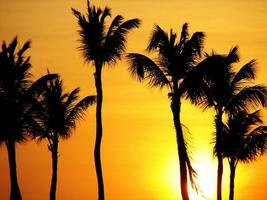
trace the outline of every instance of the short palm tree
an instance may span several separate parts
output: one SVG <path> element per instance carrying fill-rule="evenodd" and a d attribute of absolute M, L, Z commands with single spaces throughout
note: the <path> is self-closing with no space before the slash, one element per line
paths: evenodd
<path fill-rule="evenodd" d="M 203 108 L 204 109 L 212 107 L 215 111 L 216 141 L 214 150 L 218 160 L 217 187 L 217 200 L 222 200 L 222 192 L 223 158 L 221 151 L 222 151 L 223 124 L 223 115 L 227 115 L 230 113 L 236 113 L 244 110 L 249 112 L 251 108 L 261 106 L 266 106 L 266 99 L 267 91 L 265 86 L 257 85 L 252 82 L 255 78 L 255 73 L 256 64 L 255 60 L 252 60 L 243 66 L 236 72 L 233 65 L 239 61 L 238 48 L 234 47 L 227 55 L 221 55 L 213 53 L 207 56 L 190 74 L 184 82 L 184 87 L 187 88 L 185 96 L 194 104 Z"/>
<path fill-rule="evenodd" d="M 47 140 L 48 144 L 48 148 L 51 153 L 52 157 L 52 178 L 50 192 L 50 200 L 56 200 L 57 173 L 58 159 L 58 147 L 59 139 L 66 139 L 70 137 L 73 130 L 76 126 L 76 121 L 81 118 L 82 118 L 87 107 L 95 103 L 95 96 L 88 96 L 77 102 L 80 89 L 78 87 L 69 93 L 63 93 L 62 88 L 62 82 L 58 77 L 50 79 L 44 84 L 35 91 L 34 95 L 38 102 L 36 103 L 35 108 L 35 118 L 31 122 L 33 136 L 39 140 Z"/>
<path fill-rule="evenodd" d="M 184 79 L 194 66 L 201 55 L 203 47 L 204 33 L 200 32 L 194 33 L 190 39 L 189 37 L 188 28 L 188 24 L 184 23 L 179 41 L 177 41 L 176 34 L 171 30 L 169 35 L 160 27 L 156 25 L 151 37 L 147 48 L 148 52 L 153 52 L 157 54 L 156 59 L 153 60 L 144 55 L 136 53 L 130 53 L 128 57 L 131 64 L 129 69 L 133 76 L 136 76 L 140 80 L 148 79 L 150 86 L 162 88 L 166 86 L 169 90 L 169 97 L 171 100 L 171 108 L 173 115 L 173 119 L 176 132 L 176 136 L 178 147 L 178 152 L 180 168 L 180 174 L 181 192 L 183 200 L 189 200 L 188 187 L 188 174 L 192 184 L 194 186 L 193 178 L 195 173 L 191 165 L 188 153 L 185 138 L 182 129 L 180 117 L 181 103 L 181 99 L 184 91 L 183 91 L 181 86 Z"/>
<path fill-rule="evenodd" d="M 111 12 L 110 8 L 106 7 L 103 10 L 90 5 L 89 1 L 87 1 L 87 12 L 86 16 L 82 15 L 81 13 L 74 9 L 72 9 L 73 14 L 77 17 L 80 28 L 79 32 L 81 38 L 80 40 L 82 44 L 80 48 L 87 62 L 93 62 L 95 69 L 94 78 L 95 76 L 95 85 L 97 94 L 96 117 L 96 139 L 94 153 L 95 164 L 98 183 L 98 196 L 99 200 L 104 200 L 104 186 L 102 172 L 100 152 L 102 136 L 103 132 L 102 127 L 102 106 L 103 96 L 101 75 L 103 66 L 107 64 L 115 63 L 122 55 L 125 52 L 126 38 L 127 33 L 133 29 L 139 27 L 140 23 L 140 19 L 133 19 L 125 21 L 121 15 L 118 15 L 114 18 L 108 28 L 106 21 L 107 17 L 111 17 Z"/>
<path fill-rule="evenodd" d="M 222 152 L 223 157 L 227 158 L 229 163 L 230 169 L 230 187 L 229 200 L 234 200 L 234 184 L 236 168 L 239 162 L 248 163 L 255 160 L 264 153 L 267 146 L 267 126 L 262 126 L 263 122 L 260 117 L 259 110 L 250 114 L 244 112 L 240 112 L 229 117 L 227 123 L 224 127 L 224 132 L 222 142 L 223 145 Z"/>
<path fill-rule="evenodd" d="M 30 40 L 24 43 L 21 49 L 17 50 L 18 41 L 16 36 L 8 46 L 5 42 L 5 40 L 2 44 L 2 48 L 0 54 L 0 142 L 5 142 L 7 149 L 9 162 L 10 178 L 11 185 L 10 200 L 20 200 L 22 199 L 17 178 L 16 163 L 16 153 L 15 149 L 16 143 L 21 143 L 25 141 L 28 132 L 28 128 L 26 120 L 28 115 L 29 103 L 27 102 L 25 97 L 28 89 L 31 83 L 31 75 L 29 71 L 31 67 L 30 61 L 30 57 L 25 56 L 26 51 L 30 48 Z"/>

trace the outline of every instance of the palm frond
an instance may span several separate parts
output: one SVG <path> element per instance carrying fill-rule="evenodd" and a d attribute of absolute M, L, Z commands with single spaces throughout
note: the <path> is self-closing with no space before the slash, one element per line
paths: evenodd
<path fill-rule="evenodd" d="M 58 79 L 59 77 L 59 75 L 57 74 L 49 74 L 51 73 L 48 74 L 43 76 L 35 81 L 31 86 L 28 91 L 29 94 L 34 94 L 38 96 L 39 95 L 43 92 L 44 92 L 44 88 L 48 87 L 47 86 L 47 82 L 50 80 Z"/>
<path fill-rule="evenodd" d="M 233 97 L 228 103 L 226 106 L 226 111 L 229 112 L 236 113 L 234 112 L 245 110 L 249 112 L 251 108 L 258 108 L 256 107 L 261 106 L 265 107 L 266 105 L 267 94 L 267 90 L 265 86 L 261 85 L 253 85 L 255 86 L 245 87 L 239 92 L 235 95 Z"/>
<path fill-rule="evenodd" d="M 13 55 L 14 55 L 18 42 L 17 36 L 15 37 L 14 38 L 9 45 L 7 49 L 7 53 L 8 52 L 10 56 Z M 13 59 L 15 59 L 14 57 Z"/>
<path fill-rule="evenodd" d="M 98 17 L 96 11 L 92 11 L 96 9 L 94 8 L 88 7 L 88 19 L 78 11 L 72 8 L 73 15 L 78 19 L 78 23 L 80 27 L 79 31 L 78 31 L 80 35 L 81 46 L 79 48 L 83 54 L 84 57 L 87 62 L 90 62 L 95 59 L 99 59 L 101 53 L 101 49 L 103 45 L 103 39 L 104 25 L 101 25 L 99 21 L 99 15 Z"/>
<path fill-rule="evenodd" d="M 132 76 L 137 78 L 140 81 L 144 79 L 148 79 L 150 87 L 157 87 L 162 88 L 167 85 L 169 84 L 169 82 L 167 78 L 163 72 L 158 65 L 149 58 L 141 54 L 133 53 L 131 53 L 127 55 L 128 60 L 130 63 L 129 71 L 130 71 Z"/>
<path fill-rule="evenodd" d="M 64 105 L 66 109 L 72 106 L 70 105 L 78 99 L 78 95 L 80 91 L 80 89 L 78 88 L 76 88 L 69 94 L 66 93 L 66 97 L 67 99 L 65 103 L 64 104 Z"/>
<path fill-rule="evenodd" d="M 109 17 L 107 16 L 111 17 L 111 9 L 107 7 L 105 7 L 103 11 L 103 13 L 101 10 L 102 14 L 100 18 L 100 22 L 102 25 L 103 27 L 104 25 L 104 24 L 106 17 Z"/>
<path fill-rule="evenodd" d="M 26 51 L 30 48 L 31 48 L 31 41 L 27 41 L 23 44 L 22 48 L 18 51 L 18 56 L 21 57 L 25 52 Z"/>
<path fill-rule="evenodd" d="M 105 37 L 109 38 L 112 34 L 113 36 L 114 32 L 123 21 L 124 17 L 123 19 L 123 16 L 119 15 L 117 15 L 113 20 L 111 23 L 111 24 L 107 33 L 107 36 Z"/>
<path fill-rule="evenodd" d="M 267 126 L 260 126 L 256 128 L 253 131 L 248 134 L 244 140 L 243 148 L 240 150 L 239 155 L 239 159 L 243 162 L 249 162 L 253 161 L 258 157 L 262 155 L 265 151 L 267 146 Z"/>
<path fill-rule="evenodd" d="M 184 23 L 182 29 L 180 37 L 180 40 L 179 45 L 180 49 L 184 47 L 185 43 L 188 41 L 189 35 L 188 27 L 188 23 Z"/>
<path fill-rule="evenodd" d="M 239 62 L 240 56 L 239 57 L 238 47 L 236 46 L 231 49 L 226 57 L 226 64 L 228 65 Z"/>
<path fill-rule="evenodd" d="M 202 52 L 204 45 L 205 34 L 202 32 L 198 32 L 194 33 L 190 39 L 190 40 L 187 41 L 184 47 L 183 54 L 186 56 L 184 57 L 190 59 L 190 62 L 192 59 L 192 62 L 197 58 L 201 57 Z"/>
<path fill-rule="evenodd" d="M 252 60 L 246 64 L 238 71 L 234 77 L 233 82 L 232 80 L 232 85 L 235 85 L 241 82 L 243 82 L 249 80 L 253 80 L 255 79 L 256 67 L 256 60 Z"/>
<path fill-rule="evenodd" d="M 156 25 L 155 26 L 151 36 L 149 40 L 149 43 L 146 49 L 149 52 L 153 51 L 160 47 L 164 47 L 165 46 L 163 45 L 168 43 L 168 35 L 160 26 Z"/>
<path fill-rule="evenodd" d="M 136 18 L 137 19 L 131 19 L 121 23 L 113 32 L 113 34 L 110 34 L 108 38 L 107 36 L 106 39 L 104 46 L 104 52 L 106 52 L 102 55 L 104 59 L 103 58 L 104 62 L 110 63 L 114 63 L 119 59 L 120 59 L 122 55 L 125 51 L 126 47 L 126 37 L 127 35 L 132 29 L 137 28 L 140 26 L 140 20 Z"/>
<path fill-rule="evenodd" d="M 190 181 L 191 187 L 197 192 L 199 192 L 199 187 L 196 180 L 197 178 L 197 173 L 192 166 L 191 161 L 191 152 L 189 151 L 190 145 L 190 141 L 191 133 L 188 127 L 183 124 L 181 124 L 182 131 L 185 136 L 184 138 L 184 142 L 183 147 L 184 145 L 184 151 L 183 155 L 185 158 L 186 165 Z"/>
<path fill-rule="evenodd" d="M 80 101 L 74 106 L 73 107 L 69 112 L 69 113 L 66 117 L 65 123 L 66 121 L 65 127 L 66 125 L 65 130 L 64 132 L 68 133 L 73 129 L 75 129 L 76 125 L 76 121 L 84 116 L 85 113 L 84 113 L 87 108 L 92 105 L 96 102 L 96 96 L 87 96 Z M 68 137 L 69 134 L 66 134 L 62 133 L 61 136 L 64 137 Z"/>

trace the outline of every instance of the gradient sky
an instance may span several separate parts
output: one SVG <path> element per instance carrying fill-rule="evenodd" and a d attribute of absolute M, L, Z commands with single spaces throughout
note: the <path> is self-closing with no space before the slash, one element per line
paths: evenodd
<path fill-rule="evenodd" d="M 143 83 L 139 83 L 132 78 L 127 70 L 128 66 L 125 61 L 121 61 L 117 65 L 104 69 L 103 76 L 104 101 L 103 108 L 103 116 L 104 132 L 102 148 L 102 157 L 105 186 L 107 200 L 175 200 L 180 199 L 177 150 L 174 128 L 172 124 L 172 117 L 167 96 L 167 91 L 149 88 Z M 241 61 L 239 66 L 255 58 L 258 62 L 258 82 L 267 84 L 266 76 L 267 68 L 267 1 L 263 0 L 224 0 L 220 1 L 208 0 L 170 0 L 166 1 L 158 0 L 94 0 L 93 3 L 102 7 L 106 5 L 112 8 L 113 15 L 122 14 L 126 19 L 138 17 L 142 20 L 141 28 L 132 32 L 128 38 L 128 52 L 144 52 L 150 34 L 154 24 L 158 24 L 166 30 L 171 28 L 180 33 L 183 22 L 188 22 L 190 26 L 190 32 L 202 31 L 206 32 L 205 51 L 209 52 L 213 49 L 218 53 L 226 53 L 237 44 L 240 48 Z M 0 40 L 10 42 L 16 34 L 21 44 L 27 40 L 32 40 L 32 47 L 28 53 L 32 58 L 32 72 L 37 79 L 46 73 L 47 67 L 52 72 L 58 72 L 64 81 L 66 92 L 76 87 L 81 87 L 81 96 L 95 94 L 93 75 L 93 68 L 84 62 L 81 53 L 77 50 L 79 37 L 77 31 L 78 27 L 77 22 L 69 9 L 72 7 L 84 12 L 86 8 L 86 1 L 53 0 L 0 0 Z M 71 200 L 92 200 L 97 199 L 97 183 L 94 169 L 93 152 L 95 133 L 95 108 L 89 108 L 86 119 L 79 122 L 76 130 L 70 139 L 59 143 L 58 187 L 57 192 L 58 199 Z M 198 172 L 200 185 L 208 200 L 215 199 L 216 167 L 216 160 L 212 158 L 213 118 L 214 113 L 210 111 L 205 113 L 186 102 L 182 106 L 182 123 L 190 129 L 190 139 L 191 155 L 194 166 Z M 45 142 L 39 143 L 31 141 L 17 146 L 17 169 L 19 182 L 23 198 L 29 200 L 48 200 L 51 175 L 51 157 Z M 264 169 L 267 164 L 267 157 L 265 156 L 255 162 L 247 165 L 240 164 L 237 169 L 236 184 L 235 190 L 237 199 L 248 200 L 252 199 L 265 200 L 267 195 L 266 186 L 267 171 Z M 7 200 L 9 195 L 9 174 L 6 148 L 3 144 L 0 148 L 0 200 Z M 224 199 L 228 199 L 228 163 L 225 163 L 224 184 Z M 197 200 L 202 198 L 192 197 Z"/>

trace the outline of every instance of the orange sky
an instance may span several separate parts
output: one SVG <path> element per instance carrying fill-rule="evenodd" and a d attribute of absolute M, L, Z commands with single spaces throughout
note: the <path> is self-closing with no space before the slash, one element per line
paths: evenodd
<path fill-rule="evenodd" d="M 123 60 L 114 67 L 105 69 L 103 73 L 104 102 L 103 113 L 104 134 L 102 148 L 102 157 L 106 194 L 107 200 L 177 200 L 180 195 L 178 180 L 178 163 L 175 136 L 169 104 L 166 91 L 147 88 L 144 83 L 139 83 L 132 79 L 127 70 L 127 63 Z M 223 0 L 219 2 L 212 0 L 168 0 L 166 4 L 161 0 L 100 0 L 91 2 L 103 7 L 107 5 L 112 8 L 113 15 L 122 14 L 126 19 L 138 17 L 142 19 L 142 27 L 130 34 L 128 45 L 128 52 L 143 52 L 154 24 L 158 24 L 166 30 L 171 27 L 179 33 L 184 22 L 190 22 L 190 32 L 202 31 L 206 33 L 205 51 L 210 52 L 212 48 L 219 53 L 227 53 L 232 46 L 239 45 L 241 57 L 241 65 L 254 58 L 258 60 L 258 81 L 266 84 L 267 58 L 267 0 Z M 81 11 L 85 11 L 87 1 L 45 0 L 41 1 L 31 0 L 0 0 L 0 41 L 5 40 L 9 42 L 17 34 L 21 44 L 29 39 L 33 42 L 29 54 L 32 58 L 33 67 L 32 72 L 37 78 L 45 74 L 47 68 L 60 74 L 64 80 L 65 87 L 67 91 L 80 86 L 82 96 L 95 93 L 92 67 L 88 67 L 84 62 L 81 53 L 77 51 L 79 37 L 77 33 L 78 25 L 70 10 L 71 6 Z M 87 118 L 79 123 L 77 129 L 71 138 L 60 143 L 59 150 L 58 186 L 57 193 L 58 199 L 71 200 L 97 199 L 97 184 L 94 168 L 93 153 L 95 130 L 94 108 L 89 108 Z M 213 112 L 204 113 L 185 102 L 182 107 L 182 123 L 189 127 L 191 134 L 190 140 L 193 162 L 195 167 L 199 174 L 199 181 L 208 199 L 214 199 L 216 170 L 216 161 L 212 160 Z M 51 175 L 51 157 L 46 144 L 31 141 L 17 147 L 17 161 L 19 182 L 24 199 L 31 200 L 48 200 Z M 266 199 L 267 156 L 254 163 L 247 165 L 238 165 L 236 181 L 236 199 L 248 200 L 253 199 L 262 200 Z M 9 179 L 6 147 L 0 146 L 0 200 L 7 200 L 9 195 Z M 228 163 L 225 163 L 224 186 L 224 199 L 228 199 Z M 193 197 L 197 200 L 202 198 Z"/>

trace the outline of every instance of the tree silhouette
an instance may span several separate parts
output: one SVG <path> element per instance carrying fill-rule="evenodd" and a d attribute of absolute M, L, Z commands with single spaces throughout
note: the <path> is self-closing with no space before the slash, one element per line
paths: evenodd
<path fill-rule="evenodd" d="M 214 151 L 217 157 L 218 161 L 217 186 L 217 199 L 222 200 L 222 186 L 223 164 L 222 148 L 223 126 L 223 115 L 233 114 L 244 110 L 245 111 L 249 112 L 251 108 L 256 108 L 259 106 L 266 106 L 266 99 L 267 91 L 265 86 L 257 85 L 252 82 L 255 78 L 255 70 L 256 64 L 255 60 L 252 60 L 239 69 L 236 73 L 234 70 L 233 65 L 239 61 L 238 48 L 234 47 L 227 55 L 221 55 L 213 53 L 207 56 L 189 75 L 184 83 L 184 87 L 187 88 L 185 96 L 194 104 L 203 108 L 204 110 L 210 107 L 215 110 L 216 139 Z"/>
<path fill-rule="evenodd" d="M 176 34 L 171 30 L 169 35 L 157 25 L 155 26 L 146 51 L 156 53 L 156 59 L 153 60 L 146 56 L 141 54 L 133 53 L 127 54 L 131 64 L 129 68 L 130 72 L 140 81 L 146 79 L 148 80 L 151 87 L 157 87 L 162 88 L 166 86 L 170 91 L 168 95 L 171 100 L 171 108 L 173 115 L 173 119 L 176 132 L 176 136 L 178 147 L 178 152 L 180 168 L 180 175 L 181 191 L 183 200 L 189 200 L 188 187 L 188 174 L 193 187 L 195 186 L 193 180 L 195 172 L 193 169 L 188 155 L 187 146 L 183 133 L 180 119 L 181 99 L 184 91 L 181 86 L 184 79 L 195 65 L 197 61 L 201 56 L 203 46 L 204 34 L 205 33 L 199 32 L 194 33 L 189 39 L 188 26 L 186 22 L 183 26 L 179 42 L 177 41 Z"/>
<path fill-rule="evenodd" d="M 30 57 L 25 56 L 25 52 L 30 48 L 30 40 L 24 43 L 21 49 L 17 50 L 18 41 L 16 36 L 8 46 L 4 40 L 2 44 L 2 49 L 0 53 L 0 142 L 5 142 L 7 149 L 9 162 L 10 178 L 11 185 L 10 200 L 20 200 L 22 199 L 17 178 L 16 163 L 16 153 L 15 149 L 16 143 L 23 143 L 26 139 L 28 128 L 26 119 L 28 118 L 29 114 L 29 102 L 26 101 L 26 94 L 29 87 L 31 83 L 31 75 L 29 71 L 31 67 L 30 61 Z"/>
<path fill-rule="evenodd" d="M 222 152 L 223 157 L 227 158 L 229 163 L 230 169 L 230 187 L 229 200 L 234 200 L 234 184 L 236 168 L 239 161 L 244 163 L 248 163 L 254 160 L 258 157 L 262 155 L 267 146 L 267 126 L 262 126 L 263 122 L 260 117 L 259 110 L 250 114 L 244 112 L 240 112 L 236 114 L 230 116 L 227 122 L 224 127 L 224 132 L 222 140 L 223 147 Z"/>
<path fill-rule="evenodd" d="M 34 95 L 38 102 L 35 107 L 35 111 L 36 115 L 34 119 L 32 119 L 31 124 L 33 136 L 39 140 L 47 140 L 48 144 L 48 148 L 51 153 L 52 157 L 52 178 L 50 192 L 50 200 L 56 200 L 57 171 L 58 161 L 58 149 L 59 139 L 67 139 L 70 137 L 73 130 L 76 126 L 76 121 L 82 118 L 87 107 L 95 103 L 95 96 L 88 96 L 77 102 L 80 89 L 78 87 L 69 93 L 63 93 L 62 86 L 62 82 L 58 76 L 48 79 L 45 84 L 40 84 L 37 91 L 35 89 Z"/>
<path fill-rule="evenodd" d="M 97 94 L 96 117 L 96 139 L 94 153 L 95 164 L 98 183 L 98 196 L 99 200 L 104 200 L 104 186 L 102 174 L 101 159 L 100 153 L 102 136 L 103 131 L 102 128 L 102 106 L 103 96 L 101 75 L 102 73 L 102 69 L 105 64 L 110 64 L 114 63 L 119 59 L 125 51 L 126 37 L 127 33 L 133 29 L 139 27 L 140 23 L 140 19 L 133 19 L 125 21 L 121 15 L 117 15 L 112 21 L 108 28 L 106 21 L 107 17 L 111 17 L 111 9 L 106 6 L 103 10 L 94 6 L 90 6 L 89 0 L 87 3 L 87 11 L 86 16 L 82 15 L 81 13 L 74 9 L 72 9 L 73 14 L 77 17 L 80 28 L 79 33 L 81 38 L 80 40 L 82 44 L 80 48 L 86 61 L 94 63 L 95 71 L 94 75 L 95 81 L 95 85 Z"/>

